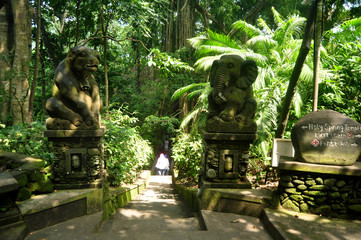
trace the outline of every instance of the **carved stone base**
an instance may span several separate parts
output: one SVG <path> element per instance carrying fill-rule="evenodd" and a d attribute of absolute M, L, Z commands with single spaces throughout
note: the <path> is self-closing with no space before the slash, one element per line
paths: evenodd
<path fill-rule="evenodd" d="M 105 126 L 96 130 L 46 130 L 43 135 L 53 142 L 54 152 L 54 161 L 52 165 L 52 173 L 54 177 L 53 181 L 56 188 L 61 189 L 86 188 L 97 187 L 101 187 L 102 185 L 104 163 L 103 160 L 103 147 L 102 138 L 105 132 Z"/>
<path fill-rule="evenodd" d="M 251 186 L 246 176 L 249 160 L 249 149 L 250 145 L 258 136 L 254 133 L 210 133 L 203 130 L 202 135 L 205 144 L 204 146 L 202 158 L 202 169 L 200 174 L 201 178 L 200 185 L 207 188 L 250 188 Z"/>
<path fill-rule="evenodd" d="M 257 132 L 257 126 L 255 122 L 253 120 L 247 124 L 242 124 L 236 121 L 236 120 L 229 122 L 224 121 L 220 118 L 218 117 L 214 117 L 212 118 L 207 120 L 206 129 L 208 132 L 217 133 L 221 132 L 224 133 L 236 133 L 234 134 L 243 133 L 253 133 Z"/>

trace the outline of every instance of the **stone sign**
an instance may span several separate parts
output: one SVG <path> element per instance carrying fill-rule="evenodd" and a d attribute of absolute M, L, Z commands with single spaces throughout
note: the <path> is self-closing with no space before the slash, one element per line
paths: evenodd
<path fill-rule="evenodd" d="M 331 110 L 321 110 L 323 111 L 313 112 L 308 114 L 299 119 L 293 128 L 291 136 L 295 151 L 296 159 L 306 162 L 331 165 L 352 165 L 357 160 L 361 153 L 361 124 L 342 114 Z"/>

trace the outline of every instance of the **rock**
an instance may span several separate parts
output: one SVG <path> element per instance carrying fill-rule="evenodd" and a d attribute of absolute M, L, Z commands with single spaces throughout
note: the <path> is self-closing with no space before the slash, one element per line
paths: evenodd
<path fill-rule="evenodd" d="M 53 192 L 53 186 L 51 182 L 45 181 L 41 181 L 37 182 L 30 182 L 28 185 L 29 188 L 32 192 L 47 193 Z"/>
<path fill-rule="evenodd" d="M 16 199 L 18 200 L 16 201 L 23 201 L 29 199 L 30 199 L 31 195 L 31 191 L 30 189 L 26 187 L 23 187 L 19 189 Z"/>
<path fill-rule="evenodd" d="M 323 179 L 319 177 L 318 177 L 315 179 L 316 183 L 316 184 L 321 185 L 325 184 L 323 183 Z"/>
<path fill-rule="evenodd" d="M 326 202 L 328 200 L 326 196 L 322 197 L 320 197 L 315 199 L 315 202 L 319 204 Z"/>
<path fill-rule="evenodd" d="M 330 188 L 330 190 L 335 191 L 335 192 L 340 190 L 335 186 L 334 186 Z"/>
<path fill-rule="evenodd" d="M 345 202 L 348 197 L 349 194 L 347 193 L 342 193 L 341 196 L 342 201 Z"/>
<path fill-rule="evenodd" d="M 304 194 L 310 196 L 323 196 L 327 195 L 327 193 L 322 191 L 310 190 L 312 191 L 304 191 Z"/>
<path fill-rule="evenodd" d="M 304 181 L 298 180 L 294 180 L 293 183 L 297 185 L 303 185 L 306 183 Z"/>
<path fill-rule="evenodd" d="M 307 189 L 307 186 L 303 185 L 299 185 L 298 184 L 297 189 L 303 191 Z"/>
<path fill-rule="evenodd" d="M 330 188 L 328 186 L 324 185 L 312 185 L 314 186 L 310 186 L 309 189 L 312 190 L 327 190 Z"/>
<path fill-rule="evenodd" d="M 298 208 L 296 205 L 291 201 L 293 200 L 289 200 L 287 201 L 281 206 L 285 208 L 296 212 L 300 212 L 299 206 Z"/>
<path fill-rule="evenodd" d="M 39 181 L 44 180 L 44 176 L 41 172 L 37 171 L 33 171 L 35 172 L 31 172 L 29 175 L 29 181 L 35 182 Z"/>
<path fill-rule="evenodd" d="M 337 180 L 333 178 L 329 179 L 326 179 L 324 182 L 325 185 L 329 187 L 332 187 L 336 184 Z"/>
<path fill-rule="evenodd" d="M 295 149 L 295 155 L 297 159 L 306 162 L 311 163 L 333 165 L 352 165 L 358 158 L 361 153 L 361 148 L 356 146 L 361 146 L 361 138 L 356 138 L 357 135 L 361 135 L 361 124 L 342 114 L 331 110 L 320 110 L 322 111 L 312 112 L 300 118 L 294 126 L 291 133 L 292 142 Z"/>
<path fill-rule="evenodd" d="M 284 198 L 285 199 L 281 202 L 281 206 L 282 205 L 289 200 L 289 197 L 288 197 Z"/>
<path fill-rule="evenodd" d="M 331 207 L 333 211 L 347 210 L 346 209 L 346 207 L 342 206 L 339 204 L 331 204 Z"/>
<path fill-rule="evenodd" d="M 333 199 L 340 198 L 341 196 L 340 192 L 330 192 L 329 191 L 328 196 Z"/>
<path fill-rule="evenodd" d="M 342 192 L 351 192 L 353 190 L 353 186 L 351 185 L 346 185 L 348 186 L 345 186 L 339 190 Z"/>
<path fill-rule="evenodd" d="M 290 182 L 292 179 L 292 177 L 288 175 L 281 175 L 280 178 L 281 181 L 286 182 Z"/>
<path fill-rule="evenodd" d="M 314 197 L 309 196 L 305 195 L 302 195 L 305 200 L 315 201 L 313 200 L 315 200 Z"/>
<path fill-rule="evenodd" d="M 326 216 L 330 215 L 330 214 L 332 210 L 331 211 L 331 206 L 327 205 L 325 205 L 318 207 L 316 210 L 316 212 L 319 214 L 326 215 Z"/>
<path fill-rule="evenodd" d="M 301 212 L 308 212 L 309 209 L 307 204 L 306 203 L 302 203 L 302 205 L 301 203 L 299 207 Z"/>
<path fill-rule="evenodd" d="M 347 205 L 347 208 L 351 210 L 352 211 L 354 211 L 360 213 L 361 211 L 361 204 L 355 204 L 353 205 Z"/>
<path fill-rule="evenodd" d="M 302 199 L 303 201 L 303 197 L 300 195 L 290 195 L 290 199 L 300 202 Z"/>
<path fill-rule="evenodd" d="M 286 192 L 290 194 L 299 195 L 302 193 L 300 192 L 298 192 L 296 188 L 286 188 L 285 191 Z"/>
<path fill-rule="evenodd" d="M 345 186 L 346 184 L 347 183 L 343 180 L 338 181 L 336 183 L 336 187 L 341 188 Z"/>
<path fill-rule="evenodd" d="M 313 201 L 306 201 L 308 205 L 312 206 L 313 207 L 317 207 L 317 204 Z"/>
<path fill-rule="evenodd" d="M 22 173 L 15 176 L 14 176 L 17 181 L 19 185 L 19 187 L 23 187 L 27 185 L 28 181 L 28 177 L 26 173 L 24 172 L 22 172 Z"/>
<path fill-rule="evenodd" d="M 281 181 L 280 183 L 280 187 L 281 186 L 288 188 L 293 188 L 294 186 L 295 185 L 291 183 L 293 182 L 285 182 Z"/>
<path fill-rule="evenodd" d="M 305 184 L 309 186 L 316 185 L 316 184 L 315 180 L 311 179 L 313 180 L 307 180 L 306 179 Z"/>

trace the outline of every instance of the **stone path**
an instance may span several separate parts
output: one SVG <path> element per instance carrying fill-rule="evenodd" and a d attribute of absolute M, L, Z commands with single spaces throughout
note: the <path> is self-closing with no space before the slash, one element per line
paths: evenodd
<path fill-rule="evenodd" d="M 192 212 L 173 192 L 171 185 L 171 176 L 151 176 L 147 189 L 123 208 L 119 209 L 111 218 L 100 225 L 101 213 L 94 214 L 77 218 L 31 233 L 25 240 L 59 240 L 67 239 L 71 240 L 86 239 L 97 239 L 107 240 L 113 239 L 142 240 L 200 240 L 204 239 L 208 240 L 251 239 L 271 239 L 265 231 L 258 218 L 233 214 L 219 213 L 208 211 L 202 211 L 204 219 L 207 223 L 207 230 L 202 230 L 196 213 Z"/>

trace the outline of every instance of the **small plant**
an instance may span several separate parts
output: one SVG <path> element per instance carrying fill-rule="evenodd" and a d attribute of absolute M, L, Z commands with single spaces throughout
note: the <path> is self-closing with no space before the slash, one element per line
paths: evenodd
<path fill-rule="evenodd" d="M 142 170 L 149 167 L 150 162 L 153 158 L 153 150 L 149 142 L 141 137 L 136 126 L 134 126 L 138 119 L 125 113 L 124 114 L 124 109 L 118 109 L 116 110 L 111 110 L 108 115 L 103 121 L 107 128 L 104 141 L 105 150 L 104 155 L 105 163 L 109 181 L 111 186 L 118 186 L 125 183 L 130 183 L 134 182 Z"/>
<path fill-rule="evenodd" d="M 45 165 L 49 165 L 52 161 L 53 157 L 53 151 L 51 142 L 49 142 L 47 138 L 44 137 L 45 124 L 40 122 L 34 122 L 29 125 L 27 124 L 19 125 L 15 125 L 11 127 L 7 127 L 3 125 L 0 128 L 0 150 L 25 154 L 33 156 L 37 156 L 44 160 Z"/>
<path fill-rule="evenodd" d="M 172 157 L 174 160 L 175 166 L 175 170 L 178 171 L 178 178 L 185 180 L 189 182 L 197 182 L 198 180 L 201 164 L 202 144 L 202 140 L 200 135 L 193 136 L 189 134 L 183 133 L 179 133 L 177 137 L 173 139 Z"/>

